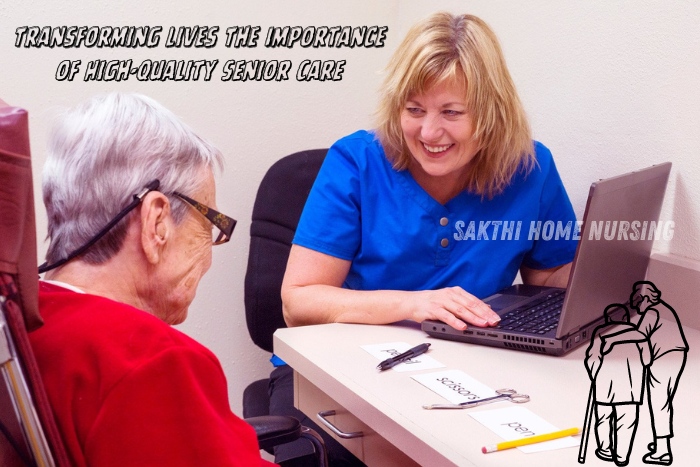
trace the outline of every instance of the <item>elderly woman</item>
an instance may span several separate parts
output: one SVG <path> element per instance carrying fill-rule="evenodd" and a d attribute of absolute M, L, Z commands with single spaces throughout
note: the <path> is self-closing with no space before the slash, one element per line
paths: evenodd
<path fill-rule="evenodd" d="M 184 321 L 202 275 L 210 268 L 212 243 L 227 241 L 236 221 L 216 212 L 214 170 L 223 165 L 220 153 L 159 104 L 144 96 L 115 93 L 96 97 L 64 115 L 50 138 L 42 190 L 47 211 L 50 245 L 42 271 L 49 271 L 40 285 L 40 310 L 46 325 L 29 335 L 58 425 L 73 466 L 190 466 L 194 465 L 241 466 L 268 464 L 261 459 L 254 430 L 230 411 L 225 376 L 215 354 L 169 325 Z"/>
<path fill-rule="evenodd" d="M 565 286 L 577 244 L 574 240 L 545 241 L 529 233 L 531 222 L 575 223 L 575 215 L 548 148 L 534 140 L 494 32 L 479 17 L 436 13 L 412 28 L 391 58 L 381 93 L 376 130 L 359 131 L 339 140 L 330 149 L 309 196 L 294 239 L 282 287 L 284 317 L 289 326 L 335 322 L 381 324 L 407 320 L 437 319 L 461 330 L 468 326 L 495 326 L 500 319 L 481 299 L 512 283 L 519 271 L 526 284 Z"/>

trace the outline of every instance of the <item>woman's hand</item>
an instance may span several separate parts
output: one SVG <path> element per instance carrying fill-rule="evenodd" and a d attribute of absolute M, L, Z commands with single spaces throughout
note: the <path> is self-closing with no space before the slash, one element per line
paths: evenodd
<path fill-rule="evenodd" d="M 412 311 L 412 320 L 419 322 L 429 319 L 441 321 L 458 330 L 465 330 L 469 324 L 481 327 L 494 326 L 500 321 L 500 317 L 485 303 L 460 287 L 451 287 L 441 289 L 412 292 L 413 296 L 410 300 Z"/>
<path fill-rule="evenodd" d="M 605 355 L 611 351 L 614 344 L 614 342 L 608 341 L 604 336 L 602 337 L 601 338 L 601 352 L 600 350 L 601 355 Z"/>

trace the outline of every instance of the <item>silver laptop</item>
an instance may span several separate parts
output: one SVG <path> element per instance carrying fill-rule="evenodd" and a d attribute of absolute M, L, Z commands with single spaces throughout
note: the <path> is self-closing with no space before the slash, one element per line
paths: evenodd
<path fill-rule="evenodd" d="M 471 325 L 463 332 L 438 321 L 429 320 L 422 322 L 422 329 L 432 337 L 553 355 L 562 355 L 590 340 L 591 331 L 605 320 L 603 314 L 606 306 L 613 303 L 628 303 L 635 281 L 644 280 L 654 239 L 671 237 L 673 224 L 658 220 L 671 168 L 671 162 L 665 163 L 595 182 L 591 185 L 580 233 L 580 238 L 566 289 L 523 285 L 514 285 L 484 299 L 502 317 L 498 327 L 480 328 Z"/>

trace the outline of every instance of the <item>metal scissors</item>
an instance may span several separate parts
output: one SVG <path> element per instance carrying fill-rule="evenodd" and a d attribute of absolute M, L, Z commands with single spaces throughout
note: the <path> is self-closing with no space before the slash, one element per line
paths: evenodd
<path fill-rule="evenodd" d="M 516 390 L 507 388 L 496 390 L 497 395 L 495 396 L 477 400 L 463 402 L 458 404 L 441 404 L 423 405 L 423 409 L 463 409 L 470 408 L 502 400 L 506 400 L 516 404 L 525 403 L 530 400 L 530 396 L 525 394 L 519 394 Z"/>

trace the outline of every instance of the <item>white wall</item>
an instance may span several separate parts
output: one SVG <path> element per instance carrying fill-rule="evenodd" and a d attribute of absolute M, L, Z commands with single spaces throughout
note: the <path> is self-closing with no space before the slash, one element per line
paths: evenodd
<path fill-rule="evenodd" d="M 487 21 L 499 35 L 512 73 L 531 119 L 535 137 L 550 147 L 580 217 L 591 180 L 669 160 L 674 164 L 662 218 L 677 223 L 672 241 L 657 243 L 657 249 L 700 261 L 700 161 L 699 157 L 700 83 L 700 2 L 624 1 L 413 1 L 216 1 L 86 2 L 75 0 L 25 0 L 0 3 L 0 98 L 30 110 L 39 238 L 45 237 L 46 225 L 39 187 L 46 135 L 53 108 L 76 103 L 97 92 L 110 90 L 137 91 L 154 97 L 224 151 L 228 166 L 218 181 L 218 204 L 222 211 L 240 220 L 232 242 L 214 250 L 214 265 L 202 282 L 188 319 L 180 328 L 212 349 L 221 360 L 229 380 L 232 407 L 239 413 L 242 390 L 249 382 L 268 373 L 267 355 L 251 344 L 244 321 L 243 290 L 251 209 L 257 186 L 266 169 L 278 158 L 301 149 L 327 146 L 343 134 L 370 126 L 381 70 L 408 27 L 423 16 L 440 9 L 477 14 Z M 296 65 L 306 59 L 347 60 L 341 82 L 314 82 L 220 82 L 218 72 L 212 81 L 143 83 L 133 79 L 118 83 L 83 82 L 81 73 L 72 83 L 53 79 L 59 62 L 66 60 L 133 59 L 135 64 L 147 59 L 220 59 L 219 70 L 226 59 L 289 59 Z M 23 25 L 50 26 L 68 25 L 163 26 L 219 25 L 220 42 L 214 49 L 85 49 L 27 49 L 14 47 L 14 29 Z M 226 49 L 223 44 L 224 30 L 233 25 L 285 26 L 388 25 L 386 47 L 378 49 L 265 49 Z M 47 246 L 40 242 L 39 253 L 42 258 Z"/>
<path fill-rule="evenodd" d="M 565 1 L 535 0 L 524 2 L 510 0 L 470 1 L 455 0 L 436 2 L 401 2 L 399 27 L 395 32 L 401 34 L 413 22 L 434 10 L 434 4 L 452 12 L 468 12 L 480 16 L 493 27 L 500 39 L 512 74 L 530 117 L 535 137 L 551 149 L 578 215 L 582 216 L 589 185 L 594 180 L 666 161 L 674 163 L 661 220 L 674 220 L 676 228 L 671 242 L 657 242 L 654 248 L 700 261 L 700 130 L 700 27 L 700 3 L 692 1 L 620 0 Z"/>

